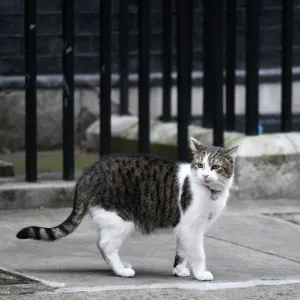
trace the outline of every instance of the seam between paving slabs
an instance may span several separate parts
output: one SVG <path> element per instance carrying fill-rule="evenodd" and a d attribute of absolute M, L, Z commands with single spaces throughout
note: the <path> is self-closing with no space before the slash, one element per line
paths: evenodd
<path fill-rule="evenodd" d="M 275 219 L 275 221 L 281 223 L 285 225 L 293 226 L 298 229 L 300 229 L 300 225 L 297 223 L 295 223 L 275 215 L 279 213 L 272 213 L 270 214 L 264 213 L 263 212 L 261 216 L 264 218 Z M 288 213 L 281 213 L 284 214 L 300 214 L 299 212 L 290 212 Z M 280 212 L 279 214 L 281 214 Z"/>
<path fill-rule="evenodd" d="M 300 261 L 287 257 L 270 252 L 262 250 L 249 246 L 244 245 L 234 242 L 220 238 L 212 236 L 213 235 L 206 235 L 206 237 L 217 240 L 241 247 L 252 250 L 269 255 L 285 259 L 289 261 L 294 262 L 300 264 Z"/>

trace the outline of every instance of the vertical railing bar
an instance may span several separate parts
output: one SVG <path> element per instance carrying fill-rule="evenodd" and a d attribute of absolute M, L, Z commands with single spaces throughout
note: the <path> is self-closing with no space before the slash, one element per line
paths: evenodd
<path fill-rule="evenodd" d="M 150 55 L 149 57 L 150 49 L 150 0 L 139 0 L 138 29 L 139 27 L 138 45 L 139 49 L 138 68 L 139 75 L 138 92 L 139 105 L 138 112 L 139 119 L 138 140 L 138 151 L 141 153 L 150 153 L 150 100 L 149 89 Z"/>
<path fill-rule="evenodd" d="M 129 16 L 128 9 L 128 1 L 120 0 L 119 3 L 120 7 L 119 16 L 119 50 L 120 48 L 119 56 L 120 62 L 119 60 L 120 72 L 120 102 L 119 115 L 129 115 L 128 90 L 128 36 L 129 32 L 128 20 Z"/>
<path fill-rule="evenodd" d="M 246 102 L 246 118 L 245 122 L 246 132 L 247 135 L 258 135 L 259 109 L 259 47 L 260 25 L 259 21 L 260 17 L 260 1 L 247 0 L 246 3 L 246 40 L 245 38 L 246 44 Z"/>
<path fill-rule="evenodd" d="M 31 182 L 37 181 L 37 101 L 36 78 L 37 73 L 36 54 L 36 1 L 26 0 L 25 3 L 25 56 L 26 63 L 25 70 L 25 79 L 26 83 L 25 88 L 25 97 L 26 101 L 25 108 L 25 149 L 26 155 L 25 159 L 26 171 L 26 181 Z"/>
<path fill-rule="evenodd" d="M 226 129 L 229 131 L 234 131 L 235 127 L 236 118 L 235 117 L 235 80 L 236 58 L 236 27 L 237 23 L 236 20 L 237 16 L 236 9 L 237 0 L 226 1 L 226 34 L 227 38 L 226 47 Z"/>
<path fill-rule="evenodd" d="M 63 57 L 62 55 L 63 62 L 63 180 L 74 180 L 74 145 L 75 141 L 74 122 L 74 31 L 74 1 L 62 0 L 63 29 Z"/>
<path fill-rule="evenodd" d="M 203 2 L 204 10 L 204 82 L 204 103 L 203 126 L 206 127 L 213 127 L 213 144 L 216 146 L 223 146 L 224 142 L 224 125 L 223 102 L 223 62 L 224 60 L 223 49 L 224 11 L 224 1 L 212 0 Z"/>
<path fill-rule="evenodd" d="M 281 62 L 282 66 L 281 81 L 281 132 L 288 132 L 292 130 L 292 74 L 293 52 L 293 15 L 294 11 L 293 0 L 282 0 L 282 45 Z"/>
<path fill-rule="evenodd" d="M 213 60 L 212 69 L 214 73 L 214 77 L 212 77 L 212 87 L 214 87 L 211 100 L 213 104 L 213 143 L 215 146 L 224 147 L 224 124 L 223 101 L 223 84 L 224 80 L 223 75 L 223 49 L 224 33 L 223 35 L 224 27 L 224 1 L 214 0 L 210 2 L 214 2 L 213 9 L 213 21 L 214 32 L 212 42 L 212 54 Z M 217 39 L 214 37 L 218 37 Z"/>
<path fill-rule="evenodd" d="M 172 0 L 165 0 L 161 2 L 162 6 L 162 65 L 163 77 L 162 82 L 163 86 L 162 105 L 162 115 L 161 120 L 167 122 L 171 121 L 171 94 L 172 80 L 171 76 L 172 68 Z"/>
<path fill-rule="evenodd" d="M 178 132 L 177 139 L 178 149 L 178 159 L 181 161 L 187 161 L 189 154 L 188 129 L 190 117 L 191 105 L 191 82 L 192 60 L 192 40 L 193 18 L 193 1 L 176 0 L 176 13 L 177 21 L 176 19 L 177 47 L 177 93 L 178 91 L 177 100 L 177 120 Z"/>
<path fill-rule="evenodd" d="M 100 0 L 100 67 L 100 156 L 106 155 L 111 153 L 111 12 L 111 0 Z"/>
<path fill-rule="evenodd" d="M 202 40 L 203 46 L 203 107 L 202 126 L 206 128 L 212 128 L 213 124 L 213 110 L 210 92 L 211 90 L 211 79 L 214 75 L 211 66 L 213 64 L 211 52 L 211 48 L 210 46 L 212 42 L 211 40 L 215 38 L 211 33 L 211 28 L 213 28 L 211 17 L 213 7 L 211 6 L 210 1 L 202 1 L 203 13 L 203 42 Z"/>

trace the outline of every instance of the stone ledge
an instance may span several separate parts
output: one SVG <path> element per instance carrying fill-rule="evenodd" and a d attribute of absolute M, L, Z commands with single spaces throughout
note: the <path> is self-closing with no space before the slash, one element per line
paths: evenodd
<path fill-rule="evenodd" d="M 225 147 L 229 148 L 238 145 L 240 145 L 236 161 L 235 184 L 232 190 L 232 198 L 239 199 L 261 199 L 300 198 L 300 133 L 295 132 L 289 133 L 285 133 L 265 134 L 257 136 L 246 136 L 240 133 L 234 132 L 225 132 Z M 171 159 L 176 159 L 177 155 L 177 124 L 173 122 L 165 123 L 156 120 L 152 120 L 150 126 L 151 153 Z M 134 116 L 126 117 L 112 116 L 112 144 L 113 152 L 137 152 L 138 118 Z M 203 128 L 199 126 L 189 125 L 189 136 L 193 136 L 205 144 L 212 145 L 212 130 Z M 94 123 L 95 127 L 90 127 L 86 133 L 91 146 L 98 148 L 99 144 L 99 123 Z M 93 145 L 90 141 L 94 141 Z"/>
<path fill-rule="evenodd" d="M 46 182 L 32 183 L 14 183 L 12 182 L 0 184 L 0 209 L 24 209 L 46 207 L 69 207 L 73 205 L 73 196 L 74 192 L 75 182 L 51 181 Z"/>
<path fill-rule="evenodd" d="M 137 153 L 138 149 L 137 145 L 138 133 L 138 117 L 134 116 L 124 116 L 112 115 L 111 121 L 112 139 L 112 151 L 120 153 Z M 170 122 L 166 123 L 152 119 L 150 122 L 150 133 L 151 153 L 157 155 L 171 159 L 177 159 L 177 122 Z M 100 132 L 99 125 L 99 120 L 96 120 L 86 131 L 86 147 L 94 151 L 98 151 L 99 147 L 99 136 Z M 212 130 L 193 125 L 189 125 L 189 136 L 192 136 L 202 141 L 203 143 L 211 145 L 213 141 Z M 230 145 L 239 140 L 245 135 L 237 132 L 225 132 L 225 144 Z"/>
<path fill-rule="evenodd" d="M 232 136 L 226 140 L 226 147 L 232 147 L 239 144 L 239 151 L 236 159 L 235 182 L 231 192 L 231 199 L 235 200 L 290 199 L 300 199 L 300 133 L 267 134 L 258 136 L 244 136 L 238 135 Z M 38 183 L 34 183 L 14 182 L 10 181 L 5 183 L 0 184 L 0 209 L 40 208 L 41 206 L 48 207 L 68 207 L 72 206 L 75 181 L 70 182 L 56 181 L 42 181 Z M 166 135 L 165 142 L 169 144 L 155 146 L 156 153 L 169 158 L 176 156 L 176 144 L 172 139 L 168 140 Z M 114 152 L 126 152 L 131 146 L 134 150 L 134 143 L 128 146 L 128 140 L 120 136 L 118 141 L 115 136 Z M 171 133 L 172 126 L 168 124 L 160 124 L 153 122 L 151 127 L 155 129 L 152 134 L 153 141 L 156 138 L 154 133 L 161 132 Z M 190 133 L 205 142 L 209 141 L 209 135 L 206 129 L 198 129 L 202 133 L 197 136 L 191 126 Z M 123 141 L 125 148 L 120 148 Z M 132 131 L 132 136 L 135 136 L 136 132 Z M 159 127 L 166 130 L 158 130 Z"/>
<path fill-rule="evenodd" d="M 0 160 L 0 177 L 13 177 L 15 174 L 13 164 L 11 163 Z"/>
<path fill-rule="evenodd" d="M 300 133 L 293 132 L 291 133 L 286 133 L 266 134 L 258 136 L 246 136 L 235 143 L 240 145 L 236 162 L 235 182 L 236 186 L 235 197 L 238 199 L 278 199 L 283 198 L 300 199 Z"/>

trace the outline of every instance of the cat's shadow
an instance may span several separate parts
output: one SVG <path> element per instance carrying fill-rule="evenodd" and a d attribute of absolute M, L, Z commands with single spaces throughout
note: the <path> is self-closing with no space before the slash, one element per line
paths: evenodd
<path fill-rule="evenodd" d="M 99 275 L 103 276 L 116 277 L 111 269 L 101 269 L 79 268 L 63 268 L 65 269 L 57 268 L 53 268 L 49 269 L 45 268 L 35 268 L 34 270 L 30 269 L 24 269 L 21 271 L 26 273 L 36 272 L 46 274 L 60 273 L 61 274 L 70 274 L 91 275 Z M 133 268 L 136 272 L 136 276 L 134 277 L 140 277 L 144 278 L 151 277 L 172 277 L 174 278 L 170 272 L 161 272 L 153 270 L 146 269 L 140 268 Z"/>

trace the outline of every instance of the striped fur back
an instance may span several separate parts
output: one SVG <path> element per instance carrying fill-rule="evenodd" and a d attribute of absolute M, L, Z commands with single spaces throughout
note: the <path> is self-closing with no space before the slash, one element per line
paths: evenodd
<path fill-rule="evenodd" d="M 138 230 L 145 234 L 151 233 L 158 228 L 169 228 L 174 227 L 178 224 L 180 216 L 178 205 L 178 163 L 157 157 L 144 155 L 111 155 L 106 157 L 102 157 L 101 160 L 86 170 L 77 183 L 75 190 L 74 208 L 70 216 L 60 225 L 52 228 L 32 227 L 23 228 L 17 235 L 18 239 L 31 239 L 47 241 L 53 241 L 66 236 L 76 229 L 86 212 L 89 208 L 98 207 L 115 212 L 124 220 L 134 222 Z M 189 192 L 188 185 L 182 194 Z M 187 201 L 185 206 L 190 205 Z"/>

